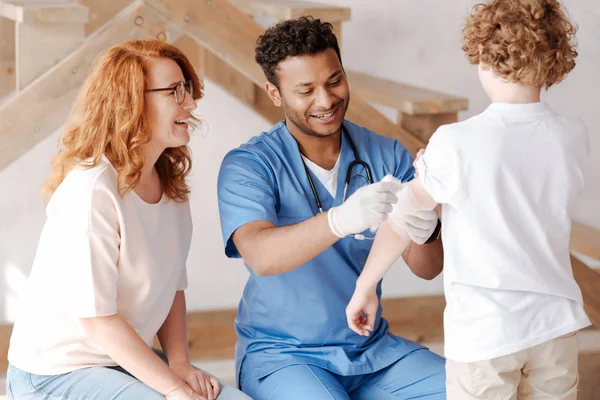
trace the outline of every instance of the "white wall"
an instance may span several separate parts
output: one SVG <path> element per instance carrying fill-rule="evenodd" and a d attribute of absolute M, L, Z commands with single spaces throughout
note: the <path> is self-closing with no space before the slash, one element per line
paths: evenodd
<path fill-rule="evenodd" d="M 467 63 L 460 49 L 460 27 L 472 0 L 420 0 L 328 0 L 332 4 L 352 7 L 352 20 L 344 24 L 342 46 L 345 67 L 408 83 L 467 97 L 470 102 L 470 110 L 460 117 L 465 118 L 484 109 L 488 102 L 477 81 L 476 68 Z M 207 124 L 208 134 L 197 133 L 191 143 L 194 159 L 194 170 L 190 181 L 193 192 L 191 200 L 195 231 L 188 266 L 190 287 L 187 292 L 188 304 L 192 310 L 236 307 L 248 274 L 239 260 L 227 260 L 223 255 L 216 200 L 216 180 L 219 164 L 225 152 L 271 126 L 216 86 L 207 81 L 205 100 L 201 101 L 198 111 Z M 55 150 L 58 131 L 0 174 L 0 321 L 12 321 L 15 316 L 15 303 L 30 267 L 44 220 L 43 205 L 37 191 L 49 171 L 48 164 Z M 592 155 L 594 162 L 588 184 L 577 210 L 577 219 L 600 228 L 600 216 L 597 205 L 600 201 L 600 102 L 598 98 L 600 82 L 600 4 L 595 0 L 568 0 L 567 5 L 573 18 L 580 25 L 578 66 L 565 82 L 552 89 L 545 97 L 552 107 L 563 114 L 581 116 L 592 133 Z M 389 274 L 384 285 L 384 294 L 390 296 L 442 293 L 441 278 L 430 282 L 420 280 L 411 275 L 405 265 L 398 265 Z"/>

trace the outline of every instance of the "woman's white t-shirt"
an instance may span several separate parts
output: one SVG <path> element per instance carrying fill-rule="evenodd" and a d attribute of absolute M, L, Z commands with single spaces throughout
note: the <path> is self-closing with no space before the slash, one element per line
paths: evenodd
<path fill-rule="evenodd" d="M 21 306 L 12 334 L 8 356 L 9 362 L 18 368 L 38 375 L 56 375 L 87 367 L 117 365 L 106 353 L 86 336 L 79 319 L 120 314 L 149 346 L 169 313 L 176 291 L 187 288 L 186 261 L 190 245 L 192 226 L 189 204 L 168 200 L 165 195 L 157 204 L 145 203 L 133 190 L 120 197 L 117 188 L 117 172 L 104 156 L 94 168 L 79 167 L 72 170 L 53 194 L 46 208 L 47 220 L 43 229 L 25 293 L 20 298 Z"/>
<path fill-rule="evenodd" d="M 576 200 L 583 189 L 590 148 L 588 132 L 581 121 L 556 115 L 545 103 L 516 104 L 494 103 L 482 113 L 463 122 L 440 127 L 432 137 L 423 156 L 416 164 L 421 182 L 435 201 L 442 204 L 442 231 L 444 250 L 444 282 L 447 305 L 444 316 L 446 357 L 457 362 L 472 362 L 498 357 L 528 348 L 589 325 L 590 321 L 584 312 L 581 292 L 572 275 L 569 250 L 571 216 Z"/>

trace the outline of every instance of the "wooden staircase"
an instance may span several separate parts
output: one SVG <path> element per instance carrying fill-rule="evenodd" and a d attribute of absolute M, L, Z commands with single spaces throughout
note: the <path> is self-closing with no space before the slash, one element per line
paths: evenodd
<path fill-rule="evenodd" d="M 217 84 L 269 122 L 274 123 L 282 118 L 281 110 L 273 106 L 264 89 L 265 76 L 254 60 L 254 49 L 257 38 L 265 29 L 255 21 L 261 18 L 270 18 L 273 22 L 308 14 L 330 22 L 341 42 L 343 22 L 350 19 L 350 9 L 298 1 L 262 0 L 81 0 L 77 1 L 57 0 L 34 1 L 20 0 L 0 0 L 0 159 L 0 172 L 64 124 L 72 104 L 95 59 L 110 47 L 128 40 L 156 38 L 175 44 L 186 53 L 201 76 Z M 468 109 L 467 99 L 416 87 L 353 71 L 347 71 L 352 97 L 346 118 L 381 134 L 398 139 L 414 154 L 423 147 L 438 126 L 457 121 L 459 112 Z M 574 274 L 583 292 L 586 309 L 596 326 L 600 327 L 600 274 L 573 256 Z M 572 250 L 600 260 L 600 231 L 577 223 L 573 225 Z M 375 109 L 372 103 L 394 108 L 397 113 L 397 122 L 391 121 Z M 6 350 L 6 340 L 0 329 L 0 353 Z M 0 370 L 5 359 L 5 354 L 0 354 Z"/>
<path fill-rule="evenodd" d="M 255 39 L 265 30 L 253 20 L 253 16 L 268 16 L 276 20 L 308 14 L 332 22 L 339 37 L 341 37 L 341 24 L 350 17 L 350 9 L 299 2 L 284 2 L 273 0 L 216 0 L 212 1 L 190 0 L 113 0 L 107 3 L 96 0 L 82 0 L 77 3 L 60 0 L 33 3 L 25 0 L 0 1 L 0 31 L 7 34 L 0 48 L 0 95 L 16 94 L 0 107 L 0 171 L 57 129 L 65 122 L 71 105 L 95 58 L 112 45 L 135 38 L 158 38 L 175 44 L 186 52 L 202 76 L 215 82 L 267 120 L 274 123 L 282 118 L 280 109 L 274 107 L 264 91 L 264 75 L 254 60 Z M 348 119 L 382 134 L 399 139 L 413 154 L 426 143 L 427 138 L 439 124 L 457 120 L 457 113 L 466 109 L 468 100 L 350 72 L 352 99 L 347 115 Z M 393 123 L 368 103 L 377 103 L 398 108 L 400 124 Z M 373 92 L 371 82 L 389 87 L 393 94 Z M 402 99 L 403 104 L 389 102 L 390 96 Z M 451 109 L 439 105 L 453 103 Z"/>

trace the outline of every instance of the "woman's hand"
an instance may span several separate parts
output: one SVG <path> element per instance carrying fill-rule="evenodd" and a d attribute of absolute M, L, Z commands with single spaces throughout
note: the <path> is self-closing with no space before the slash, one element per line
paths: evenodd
<path fill-rule="evenodd" d="M 194 392 L 203 397 L 198 397 L 198 399 L 215 400 L 219 394 L 221 389 L 219 382 L 215 378 L 196 369 L 188 362 L 183 362 L 179 363 L 171 363 L 170 367 Z M 179 400 L 179 397 L 172 398 L 175 399 Z M 196 399 L 196 397 L 191 397 L 191 399 Z M 182 399 L 187 399 L 186 397 L 182 397 Z M 168 396 L 167 399 L 172 400 Z"/>
<path fill-rule="evenodd" d="M 194 392 L 186 383 L 182 382 L 181 386 L 169 393 L 165 395 L 165 400 L 206 400 L 208 399 L 204 396 Z"/>

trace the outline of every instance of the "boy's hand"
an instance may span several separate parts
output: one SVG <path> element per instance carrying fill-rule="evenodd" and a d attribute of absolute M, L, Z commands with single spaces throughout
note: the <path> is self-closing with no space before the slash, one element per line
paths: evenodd
<path fill-rule="evenodd" d="M 369 336 L 374 328 L 375 319 L 379 304 L 379 300 L 375 288 L 371 289 L 360 289 L 357 287 L 346 309 L 347 322 L 349 327 L 358 334 L 364 336 Z"/>

